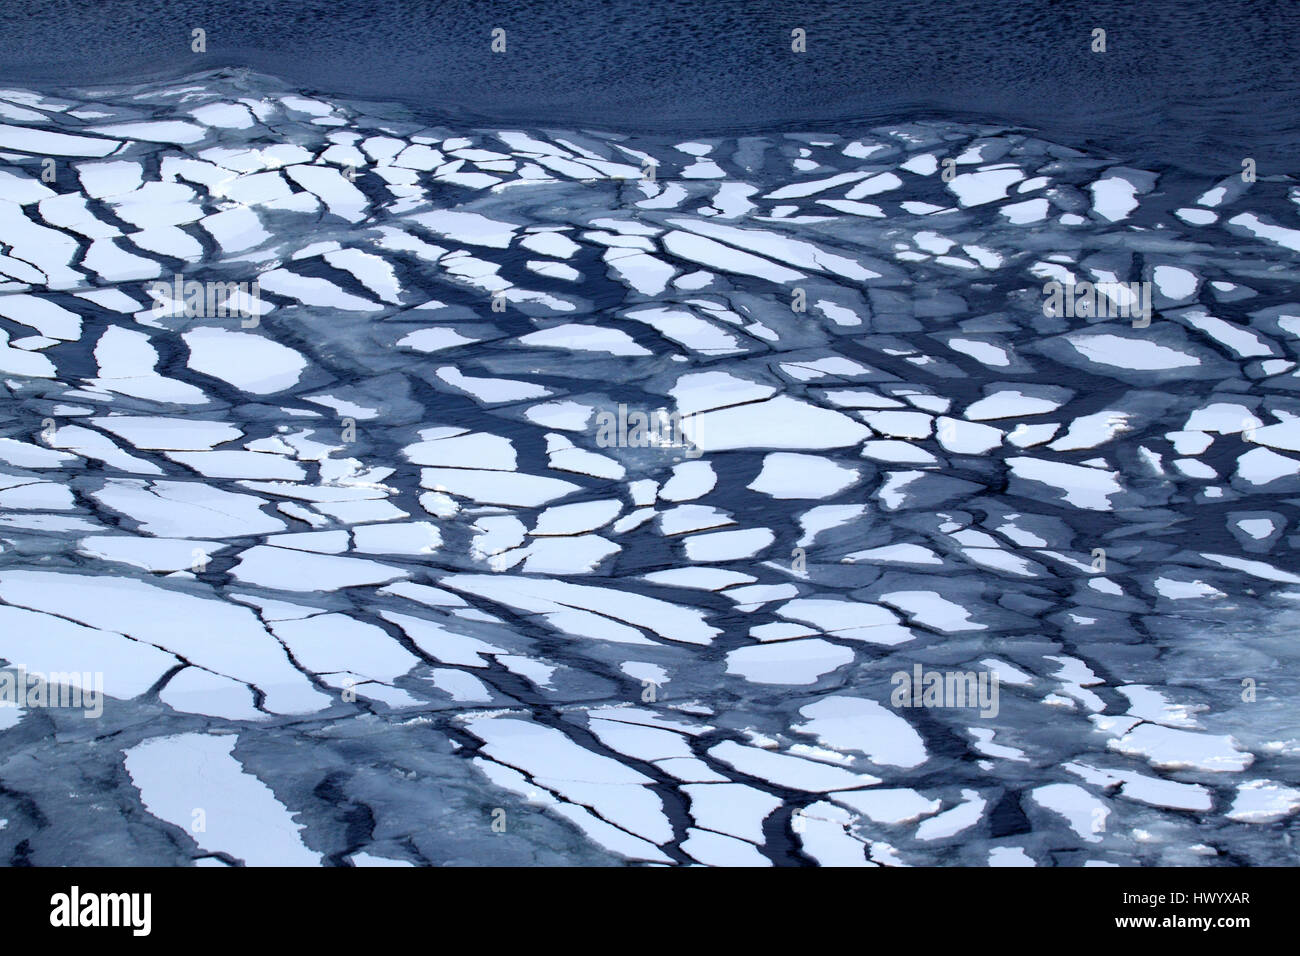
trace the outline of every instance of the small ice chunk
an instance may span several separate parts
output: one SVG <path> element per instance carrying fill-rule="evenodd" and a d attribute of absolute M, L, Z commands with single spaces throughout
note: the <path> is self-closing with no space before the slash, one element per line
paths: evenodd
<path fill-rule="evenodd" d="M 778 499 L 813 498 L 832 497 L 855 483 L 860 476 L 857 470 L 818 456 L 793 453 L 773 453 L 765 456 L 760 474 L 746 487 Z"/>
<path fill-rule="evenodd" d="M 215 377 L 253 394 L 268 394 L 284 390 L 296 384 L 308 362 L 297 352 L 268 338 L 255 334 L 214 327 L 198 327 L 181 335 L 190 351 L 187 366 L 195 371 Z"/>
<path fill-rule="evenodd" d="M 961 206 L 968 207 L 1004 199 L 1008 188 L 1024 179 L 1024 174 L 1019 168 L 1002 166 L 983 169 L 955 176 L 947 185 L 956 195 Z"/>

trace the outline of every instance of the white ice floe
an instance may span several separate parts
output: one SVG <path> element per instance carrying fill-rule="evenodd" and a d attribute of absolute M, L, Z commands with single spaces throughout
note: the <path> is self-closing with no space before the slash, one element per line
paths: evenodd
<path fill-rule="evenodd" d="M 1161 265 L 1153 269 L 1152 278 L 1161 294 L 1170 299 L 1180 301 L 1193 297 L 1198 287 L 1198 280 L 1195 274 L 1188 270 L 1173 266 Z"/>
<path fill-rule="evenodd" d="M 713 269 L 759 277 L 775 283 L 784 283 L 803 278 L 803 274 L 770 261 L 702 236 L 676 229 L 664 236 L 662 241 L 667 251 L 678 257 L 695 262 Z"/>
<path fill-rule="evenodd" d="M 966 207 L 979 205 L 1004 199 L 1008 188 L 1024 179 L 1024 174 L 1020 169 L 1013 167 L 991 167 L 971 173 L 966 173 L 955 176 L 947 185 L 957 197 L 961 206 Z"/>
<path fill-rule="evenodd" d="M 622 642 L 648 643 L 634 627 L 644 628 L 668 640 L 694 644 L 707 644 L 721 631 L 705 623 L 703 612 L 630 592 L 548 580 L 506 575 L 493 576 L 458 574 L 443 579 L 442 585 L 541 615 L 554 626 L 572 633 Z"/>
<path fill-rule="evenodd" d="M 749 199 L 758 189 L 745 183 L 735 182 L 723 182 L 719 187 L 713 198 L 713 205 L 718 211 L 722 218 L 733 219 L 744 215 L 756 207 Z"/>
<path fill-rule="evenodd" d="M 520 336 L 518 341 L 522 344 L 537 347 L 599 352 L 617 356 L 646 356 L 653 353 L 637 344 L 625 331 L 590 325 L 564 324 Z"/>
<path fill-rule="evenodd" d="M 17 275 L 25 282 L 44 285 L 51 289 L 68 289 L 85 287 L 85 275 L 69 266 L 80 249 L 76 238 L 58 230 L 38 225 L 25 215 L 22 208 L 15 203 L 0 201 L 0 236 L 10 248 L 0 262 L 4 269 Z M 27 291 L 22 286 L 17 291 Z"/>
<path fill-rule="evenodd" d="M 1292 418 L 1277 424 L 1254 428 L 1250 436 L 1250 440 L 1273 448 L 1296 452 L 1300 452 L 1300 419 Z"/>
<path fill-rule="evenodd" d="M 467 392 L 479 400 L 491 404 L 547 397 L 551 395 L 551 391 L 537 384 L 506 379 L 466 376 L 453 366 L 443 366 L 436 370 L 437 376 L 452 387 Z"/>
<path fill-rule="evenodd" d="M 54 572 L 16 570 L 0 572 L 0 598 L 11 604 L 60 615 L 101 630 L 116 632 L 171 652 L 193 664 L 263 689 L 267 710 L 277 713 L 315 712 L 327 703 L 285 656 L 284 651 L 248 608 L 192 595 L 125 578 Z M 65 598 L 71 587 L 85 600 L 71 608 Z"/>
<path fill-rule="evenodd" d="M 924 565 L 939 565 L 943 563 L 942 559 L 930 549 L 916 544 L 900 543 L 850 553 L 843 558 L 844 562 L 853 563 L 860 561 L 870 562 Z"/>
<path fill-rule="evenodd" d="M 226 102 L 214 102 L 195 108 L 189 112 L 202 125 L 231 129 L 247 129 L 254 125 L 255 120 L 247 107 L 242 104 Z"/>
<path fill-rule="evenodd" d="M 859 517 L 866 511 L 866 506 L 862 504 L 854 505 L 825 505 L 812 508 L 797 517 L 799 524 L 804 533 L 796 543 L 797 547 L 805 547 L 811 544 L 822 531 L 838 527 Z"/>
<path fill-rule="evenodd" d="M 643 252 L 628 252 L 624 250 L 609 249 L 604 256 L 605 261 L 618 276 L 629 286 L 641 295 L 652 296 L 662 293 L 678 271 L 674 267 L 653 256 Z"/>
<path fill-rule="evenodd" d="M 1147 685 L 1132 684 L 1116 687 L 1117 691 L 1130 701 L 1128 713 L 1143 720 L 1166 725 L 1190 728 L 1197 728 L 1199 725 L 1194 715 L 1207 709 L 1204 705 L 1183 705 L 1175 703 L 1168 690 Z"/>
<path fill-rule="evenodd" d="M 864 443 L 862 453 L 864 457 L 888 463 L 929 465 L 935 464 L 937 460 L 934 455 L 917 445 L 907 441 L 893 440 L 871 440 Z"/>
<path fill-rule="evenodd" d="M 1120 176 L 1111 176 L 1097 180 L 1088 187 L 1093 194 L 1093 211 L 1106 220 L 1113 222 L 1125 219 L 1138 205 L 1136 194 L 1137 188 L 1131 181 Z"/>
<path fill-rule="evenodd" d="M 777 616 L 814 625 L 827 634 L 841 639 L 854 640 L 884 645 L 894 645 L 912 640 L 913 634 L 898 622 L 898 618 L 885 607 L 851 601 L 814 598 L 801 598 L 787 602 L 776 610 Z"/>
<path fill-rule="evenodd" d="M 507 248 L 515 238 L 515 231 L 518 227 L 512 224 L 492 219 L 477 213 L 449 210 L 437 210 L 410 217 L 411 221 L 441 236 L 459 242 L 499 249 Z"/>
<path fill-rule="evenodd" d="M 747 486 L 752 490 L 780 499 L 807 498 L 825 498 L 837 494 L 855 483 L 860 478 L 857 471 L 821 457 L 794 453 L 774 453 L 765 456 L 760 474 Z"/>
<path fill-rule="evenodd" d="M 408 348 L 421 352 L 427 353 L 474 343 L 480 340 L 465 336 L 452 329 L 441 327 L 417 330 L 408 334 L 395 343 L 400 348 Z"/>
<path fill-rule="evenodd" d="M 833 695 L 800 707 L 800 714 L 809 719 L 806 723 L 793 725 L 792 730 L 816 736 L 822 745 L 841 751 L 857 751 L 876 764 L 911 768 L 921 765 L 928 756 L 921 736 L 900 715 L 876 702 L 864 698 Z"/>
<path fill-rule="evenodd" d="M 715 223 L 690 220 L 670 219 L 670 224 L 790 265 L 816 272 L 829 272 L 853 281 L 880 278 L 880 274 L 863 266 L 854 259 L 830 252 L 814 243 L 794 239 L 787 236 L 762 230 L 747 229 Z"/>
<path fill-rule="evenodd" d="M 882 843 L 866 844 L 849 830 L 854 818 L 847 810 L 826 801 L 818 801 L 796 811 L 798 838 L 802 852 L 823 867 L 862 867 L 887 863 L 902 865 L 892 854 L 892 848 Z M 869 852 L 879 858 L 879 862 L 866 860 Z"/>
<path fill-rule="evenodd" d="M 611 458 L 574 446 L 570 440 L 564 436 L 553 433 L 546 435 L 547 443 L 548 465 L 551 469 L 611 480 L 621 480 L 626 475 L 626 468 Z"/>
<path fill-rule="evenodd" d="M 972 621 L 970 611 L 961 605 L 941 596 L 937 591 L 897 591 L 882 595 L 879 600 L 904 612 L 916 623 L 946 632 L 977 631 L 988 629 L 986 625 Z"/>
<path fill-rule="evenodd" d="M 366 217 L 369 201 L 363 192 L 354 185 L 337 170 L 327 166 L 298 164 L 285 167 L 285 174 L 304 189 L 318 197 L 326 206 L 331 213 L 353 223 L 360 222 Z"/>
<path fill-rule="evenodd" d="M 536 507 L 578 490 L 579 486 L 561 479 L 508 472 L 459 468 L 426 468 L 421 470 L 421 485 L 426 488 L 468 498 L 481 503 L 506 505 L 517 507 Z"/>
<path fill-rule="evenodd" d="M 668 308 L 637 309 L 626 313 L 626 318 L 650 325 L 666 337 L 682 344 L 694 351 L 714 355 L 723 355 L 746 351 L 744 346 L 733 336 L 709 322 L 686 311 Z"/>
<path fill-rule="evenodd" d="M 189 569 L 206 561 L 209 556 L 231 546 L 220 542 L 195 539 L 180 539 L 148 538 L 129 535 L 91 535 L 80 540 L 79 553 L 104 560 L 130 564 L 152 572 L 166 572 Z"/>
<path fill-rule="evenodd" d="M 269 394 L 289 388 L 296 384 L 307 365 L 306 359 L 292 349 L 261 335 L 214 327 L 197 327 L 181 335 L 189 349 L 188 367 L 219 379 L 253 394 Z"/>
<path fill-rule="evenodd" d="M 1244 519 L 1235 522 L 1240 529 L 1256 540 L 1262 540 L 1270 536 L 1276 531 L 1277 527 L 1273 520 L 1266 518 Z M 0 454 L 4 454 L 1 449 Z"/>
<path fill-rule="evenodd" d="M 690 536 L 685 541 L 685 554 L 690 561 L 713 562 L 737 560 L 753 557 L 771 544 L 775 537 L 771 530 L 764 528 L 715 532 Z"/>
<path fill-rule="evenodd" d="M 1108 497 L 1124 490 L 1118 481 L 1118 472 L 1104 470 L 1043 459 L 1024 457 L 1012 457 L 1005 460 L 1014 475 L 1019 478 L 1048 485 L 1064 492 L 1063 500 L 1076 507 L 1093 510 L 1106 511 L 1113 510 Z"/>
<path fill-rule="evenodd" d="M 166 456 L 172 460 L 189 467 L 208 477 L 267 480 L 282 480 L 297 481 L 305 479 L 306 473 L 300 465 L 277 455 L 242 450 L 229 449 L 209 451 L 166 451 Z"/>
<path fill-rule="evenodd" d="M 820 192 L 863 179 L 869 174 L 862 172 L 850 172 L 821 179 L 796 183 L 781 187 L 765 195 L 765 199 L 775 200 L 805 198 L 816 194 Z"/>
<path fill-rule="evenodd" d="M 781 395 L 769 400 L 698 413 L 683 420 L 683 430 L 694 445 L 706 452 L 722 451 L 741 448 L 816 449 L 840 448 L 856 444 L 870 435 L 869 429 L 838 412 L 802 402 L 789 396 Z M 679 404 L 679 412 L 687 413 Z"/>
<path fill-rule="evenodd" d="M 1031 794 L 1036 803 L 1064 817 L 1074 832 L 1086 841 L 1093 843 L 1101 842 L 1106 826 L 1106 820 L 1111 812 L 1104 802 L 1076 784 L 1056 783 L 1036 788 Z"/>
<path fill-rule="evenodd" d="M 848 200 L 832 200 L 822 199 L 817 201 L 820 205 L 824 205 L 837 211 L 870 218 L 886 218 L 885 212 L 878 205 Z"/>
<path fill-rule="evenodd" d="M 520 245 L 529 250 L 544 255 L 560 258 L 570 258 L 582 248 L 561 232 L 554 231 L 530 232 L 520 240 Z"/>
<path fill-rule="evenodd" d="M 1195 356 L 1145 339 L 1106 334 L 1081 334 L 1067 336 L 1067 341 L 1084 357 L 1096 363 L 1113 367 L 1140 370 L 1166 370 L 1200 365 L 1200 361 Z"/>
<path fill-rule="evenodd" d="M 423 653 L 445 664 L 461 667 L 482 668 L 489 666 L 489 661 L 483 655 L 504 654 L 503 649 L 468 635 L 459 633 L 437 622 L 384 610 L 380 616 L 399 627 Z M 392 593 L 421 600 L 429 589 L 419 585 L 401 583 L 390 586 L 380 593 Z M 438 600 L 448 604 L 443 598 L 439 595 Z"/>
<path fill-rule="evenodd" d="M 0 148 L 18 150 L 40 156 L 70 156 L 103 157 L 117 150 L 122 144 L 117 140 L 60 133 L 37 129 L 0 124 Z"/>
<path fill-rule="evenodd" d="M 1092 768 L 1082 768 L 1078 765 L 1066 764 L 1065 769 L 1078 773 L 1086 779 L 1108 787 L 1119 783 L 1118 796 L 1151 806 L 1190 811 L 1205 812 L 1211 809 L 1213 802 L 1211 791 L 1198 784 L 1188 784 L 1151 776 L 1130 770 L 1122 770 L 1103 772 L 1090 772 Z"/>
<path fill-rule="evenodd" d="M 697 825 L 753 843 L 763 844 L 763 822 L 782 802 L 773 795 L 743 783 L 697 783 L 681 788 L 690 798 L 690 814 Z"/>
<path fill-rule="evenodd" d="M 875 788 L 871 789 L 835 793 L 833 799 L 837 802 L 856 810 L 875 822 L 892 825 L 911 823 L 938 811 L 942 805 L 941 801 L 927 798 L 913 789 L 890 789 Z"/>
<path fill-rule="evenodd" d="M 1185 312 L 1182 317 L 1185 321 L 1234 353 L 1241 358 L 1267 357 L 1277 355 L 1274 348 L 1250 330 L 1198 311 Z"/>
<path fill-rule="evenodd" d="M 391 304 L 400 304 L 403 290 L 392 265 L 380 256 L 353 248 L 325 252 L 322 257 L 332 267 L 350 273 L 371 292 L 382 300 Z"/>
<path fill-rule="evenodd" d="M 752 683 L 784 685 L 806 685 L 814 683 L 822 676 L 853 661 L 854 655 L 850 649 L 818 638 L 780 641 L 776 643 L 744 647 L 729 652 L 726 657 L 728 673 L 738 674 Z"/>
<path fill-rule="evenodd" d="M 735 521 L 726 514 L 711 506 L 699 505 L 682 505 L 659 512 L 660 528 L 664 535 L 671 536 L 733 525 Z"/>
<path fill-rule="evenodd" d="M 979 822 L 987 805 L 987 801 L 975 790 L 964 789 L 960 792 L 964 802 L 920 823 L 914 835 L 916 840 L 931 841 L 950 838 Z"/>
<path fill-rule="evenodd" d="M 232 721 L 266 720 L 268 715 L 255 709 L 253 696 L 248 686 L 211 672 L 193 666 L 184 668 L 172 676 L 159 692 L 159 699 L 174 710 Z"/>
<path fill-rule="evenodd" d="M 271 238 L 271 234 L 264 229 L 261 221 L 256 212 L 243 206 L 225 210 L 203 218 L 199 223 L 215 240 L 226 253 L 242 252 L 257 246 Z"/>
<path fill-rule="evenodd" d="M 656 584 L 705 590 L 719 590 L 739 584 L 748 584 L 756 580 L 753 576 L 727 569 L 704 567 L 685 567 L 653 572 L 644 576 L 645 580 Z"/>
<path fill-rule="evenodd" d="M 270 589 L 310 592 L 328 592 L 343 588 L 387 583 L 410 575 L 404 569 L 364 559 L 323 555 L 263 545 L 257 545 L 241 553 L 238 562 L 231 570 L 231 574 L 242 582 Z"/>
<path fill-rule="evenodd" d="M 57 429 L 49 439 L 49 443 L 52 447 L 70 450 L 83 457 L 99 460 L 112 467 L 123 471 L 148 475 L 165 475 L 163 469 L 151 462 L 125 453 L 112 441 L 102 434 L 76 425 L 66 425 Z"/>
<path fill-rule="evenodd" d="M 725 741 L 709 748 L 710 755 L 743 773 L 786 788 L 818 793 L 855 789 L 880 783 L 880 779 L 869 774 L 854 772 L 819 762 L 748 746 L 731 741 Z"/>
<path fill-rule="evenodd" d="M 676 400 L 677 411 L 685 417 L 702 411 L 749 403 L 768 398 L 777 391 L 771 386 L 765 385 L 721 371 L 690 373 L 680 376 L 668 393 Z"/>
<path fill-rule="evenodd" d="M 0 438 L 0 461 L 17 467 L 29 469 L 61 468 L 64 464 L 76 461 L 77 456 L 64 452 L 22 442 L 9 438 Z"/>
<path fill-rule="evenodd" d="M 122 139 L 131 139 L 178 145 L 189 145 L 200 141 L 207 135 L 207 131 L 200 125 L 178 120 L 159 120 L 120 124 L 90 128 L 90 132 Z"/>
<path fill-rule="evenodd" d="M 1246 428 L 1256 429 L 1263 423 L 1252 414 L 1244 405 L 1232 402 L 1212 402 L 1196 409 L 1191 413 L 1184 428 L 1190 432 L 1211 432 L 1221 434 L 1233 434 L 1241 432 Z M 1188 453 L 1199 454 L 1199 450 Z"/>
<path fill-rule="evenodd" d="M 23 176 L 19 176 L 9 172 L 0 172 L 0 199 L 23 205 L 37 202 L 58 195 L 33 178 Z"/>
<path fill-rule="evenodd" d="M 1256 215 L 1249 213 L 1242 213 L 1228 220 L 1229 224 L 1237 226 L 1263 239 L 1276 243 L 1294 251 L 1300 251 L 1300 230 L 1290 229 L 1263 221 Z"/>
<path fill-rule="evenodd" d="M 162 275 L 161 265 L 154 260 L 134 255 L 126 251 L 113 239 L 101 238 L 92 241 L 81 261 L 84 267 L 96 273 L 107 282 L 113 283 L 152 278 Z"/>
<path fill-rule="evenodd" d="M 1113 409 L 1103 409 L 1102 411 L 1078 417 L 1071 423 L 1066 433 L 1048 446 L 1055 451 L 1071 451 L 1092 448 L 1109 441 L 1130 428 L 1127 413 Z"/>
<path fill-rule="evenodd" d="M 544 276 L 570 282 L 580 282 L 584 275 L 576 269 L 561 263 L 539 260 L 527 260 L 525 266 L 530 270 Z"/>
<path fill-rule="evenodd" d="M 1175 210 L 1175 214 L 1178 218 L 1191 225 L 1199 226 L 1212 224 L 1217 221 L 1218 215 L 1208 210 L 1191 207 L 1185 207 Z"/>
<path fill-rule="evenodd" d="M 237 736 L 188 733 L 149 739 L 125 751 L 125 767 L 147 810 L 189 836 L 203 851 L 224 853 L 251 866 L 317 866 L 321 855 L 306 848 L 300 832 L 303 828 L 265 783 L 244 769 L 234 755 Z M 196 809 L 202 814 L 203 828 L 195 827 Z"/>
<path fill-rule="evenodd" d="M 672 827 L 664 813 L 660 798 L 646 787 L 653 779 L 614 759 L 588 750 L 571 740 L 557 729 L 514 718 L 475 718 L 466 722 L 466 730 L 484 741 L 482 752 L 488 757 L 524 772 L 539 785 L 579 804 L 588 806 L 602 818 L 652 844 L 668 842 L 672 834 Z"/>
<path fill-rule="evenodd" d="M 174 655 L 151 645 L 132 640 L 122 634 L 69 621 L 55 611 L 49 614 L 0 604 L 0 657 L 38 674 L 68 673 L 73 661 L 80 672 L 103 675 L 102 693 L 120 699 L 129 699 L 145 693 L 180 662 Z M 72 672 L 67 683 L 87 691 L 96 689 L 93 680 L 83 680 L 80 673 Z"/>
<path fill-rule="evenodd" d="M 932 175 L 937 171 L 939 166 L 937 157 L 933 154 L 926 153 L 914 156 L 905 162 L 900 164 L 900 168 L 922 176 Z"/>
<path fill-rule="evenodd" d="M 512 442 L 504 437 L 482 432 L 438 434 L 438 430 L 425 429 L 420 436 L 426 440 L 406 446 L 402 454 L 414 464 L 447 467 L 515 471 L 517 464 L 517 456 Z"/>
<path fill-rule="evenodd" d="M 284 269 L 276 269 L 259 275 L 259 286 L 266 291 L 295 299 L 304 305 L 321 308 L 361 312 L 381 311 L 384 307 L 379 304 L 345 292 L 333 283 L 323 278 L 303 276 Z"/>
<path fill-rule="evenodd" d="M 657 496 L 662 500 L 676 502 L 695 500 L 709 493 L 717 485 L 717 477 L 710 463 L 702 461 L 688 461 L 674 466 L 672 474 L 659 491 Z"/>
<path fill-rule="evenodd" d="M 0 372 L 11 375 L 38 378 L 56 378 L 56 369 L 53 363 L 43 355 L 12 347 L 9 343 L 9 334 L 0 328 Z"/>
<path fill-rule="evenodd" d="M 983 455 L 1002 444 L 1004 435 L 1002 431 L 994 427 L 942 416 L 936 422 L 936 434 L 941 445 L 948 451 L 958 454 Z"/>
<path fill-rule="evenodd" d="M 845 198 L 850 201 L 856 201 L 866 197 L 876 195 L 896 189 L 903 185 L 903 181 L 892 173 L 885 172 L 871 177 L 856 185 L 845 194 Z"/>
<path fill-rule="evenodd" d="M 39 207 L 41 218 L 50 225 L 77 233 L 90 239 L 108 238 L 121 235 L 121 231 L 115 226 L 109 224 L 98 217 L 87 207 L 87 198 L 77 193 L 66 193 L 41 201 Z"/>
<path fill-rule="evenodd" d="M 1253 762 L 1254 756 L 1239 749 L 1234 739 L 1228 735 L 1214 735 L 1173 728 L 1151 723 L 1141 723 L 1118 739 L 1109 742 L 1110 748 L 1126 754 L 1145 758 L 1154 768 L 1170 770 L 1191 769 L 1214 772 L 1229 772 L 1243 770 Z"/>
<path fill-rule="evenodd" d="M 1290 584 L 1300 584 L 1300 576 L 1274 567 L 1264 562 L 1219 554 L 1203 553 L 1203 557 L 1218 565 L 1234 569 L 1264 580 Z"/>
<path fill-rule="evenodd" d="M 999 210 L 1000 214 L 1006 217 L 1013 225 L 1024 225 L 1042 221 L 1047 218 L 1050 208 L 1048 201 L 1043 198 L 1036 198 L 1023 202 L 1004 206 Z"/>
<path fill-rule="evenodd" d="M 1271 780 L 1253 780 L 1239 785 L 1236 796 L 1227 817 L 1240 822 L 1264 824 L 1280 821 L 1300 809 L 1300 790 L 1285 785 Z"/>
<path fill-rule="evenodd" d="M 576 535 L 595 530 L 613 521 L 622 510 L 622 503 L 615 498 L 550 507 L 541 512 L 534 527 L 530 533 L 535 536 L 557 535 L 561 536 Z"/>
<path fill-rule="evenodd" d="M 1236 476 L 1242 480 L 1254 485 L 1265 485 L 1277 480 L 1300 473 L 1300 462 L 1285 456 L 1279 455 L 1265 448 L 1255 448 L 1237 458 Z M 1217 476 L 1211 469 L 1207 477 L 1212 480 Z M 1193 461 L 1197 466 L 1201 463 Z"/>
<path fill-rule="evenodd" d="M 1044 414 L 1059 408 L 1062 402 L 1051 399 L 1028 395 L 1019 390 L 1005 389 L 993 393 L 973 403 L 966 409 L 965 418 L 971 421 L 982 421 L 1013 417 Z"/>
<path fill-rule="evenodd" d="M 327 613 L 296 620 L 286 620 L 270 623 L 270 629 L 285 645 L 299 665 L 316 674 L 348 673 L 360 678 L 388 683 L 406 674 L 419 663 L 418 659 L 380 627 L 339 613 Z M 364 696 L 364 688 L 357 691 Z"/>
<path fill-rule="evenodd" d="M 417 521 L 354 526 L 352 532 L 355 552 L 361 553 L 416 556 L 435 552 L 442 544 L 441 534 L 437 526 L 428 521 Z"/>
<path fill-rule="evenodd" d="M 799 381 L 807 381 L 827 376 L 850 377 L 866 374 L 869 370 L 857 363 L 842 357 L 833 356 L 814 360 L 782 363 L 782 370 Z"/>
<path fill-rule="evenodd" d="M 259 497 L 206 487 L 199 483 L 180 481 L 159 481 L 148 484 L 133 480 L 110 480 L 91 496 L 109 508 L 121 513 L 138 523 L 144 532 L 161 537 L 227 538 L 269 533 L 284 530 L 283 522 L 264 513 L 260 508 L 267 503 Z"/>

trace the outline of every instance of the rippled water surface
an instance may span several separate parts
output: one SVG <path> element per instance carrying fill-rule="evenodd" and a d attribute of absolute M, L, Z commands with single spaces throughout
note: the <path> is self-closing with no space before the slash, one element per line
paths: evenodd
<path fill-rule="evenodd" d="M 1253 156 L 1266 171 L 1293 171 L 1300 138 L 1294 112 L 1299 99 L 1300 7 L 1278 2 L 1189 3 L 1167 0 L 1137 4 L 1108 0 L 1084 4 L 1033 2 L 847 2 L 792 4 L 774 0 L 645 5 L 626 1 L 556 4 L 540 0 L 506 3 L 221 0 L 113 3 L 17 0 L 0 9 L 0 79 L 47 83 L 119 81 L 182 76 L 202 66 L 246 65 L 323 93 L 392 99 L 491 122 L 510 121 L 664 131 L 764 129 L 829 122 L 916 119 L 925 115 L 1033 125 L 1072 145 L 1094 145 L 1127 157 L 1211 173 L 1239 169 L 1242 157 Z M 206 28 L 209 49 L 202 60 L 190 50 L 190 30 Z M 490 30 L 507 30 L 507 54 L 490 52 Z M 808 53 L 792 54 L 790 31 L 807 30 Z M 1090 52 L 1092 30 L 1107 31 L 1107 53 Z"/>

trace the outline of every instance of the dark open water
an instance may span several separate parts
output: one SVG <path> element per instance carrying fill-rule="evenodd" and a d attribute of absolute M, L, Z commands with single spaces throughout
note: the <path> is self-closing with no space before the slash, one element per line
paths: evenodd
<path fill-rule="evenodd" d="M 58 85 L 178 77 L 211 67 L 242 65 L 327 94 L 397 100 L 459 118 L 646 131 L 731 131 L 931 117 L 1032 125 L 1056 141 L 1212 176 L 1239 170 L 1243 156 L 1256 159 L 1261 177 L 1297 169 L 1300 5 L 1293 2 L 1062 2 L 928 0 L 795 3 L 778 0 L 715 0 L 705 3 L 521 0 L 508 3 L 333 0 L 139 0 L 129 3 L 92 0 L 9 0 L 0 7 L 0 81 Z M 507 54 L 489 51 L 491 29 L 507 30 Z M 190 52 L 190 30 L 207 30 L 207 54 Z M 790 30 L 807 30 L 808 53 L 791 53 Z M 1092 29 L 1107 30 L 1107 53 L 1090 52 Z"/>

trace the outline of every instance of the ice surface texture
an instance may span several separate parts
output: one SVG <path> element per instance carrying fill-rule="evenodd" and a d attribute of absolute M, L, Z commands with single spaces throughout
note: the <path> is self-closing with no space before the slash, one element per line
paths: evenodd
<path fill-rule="evenodd" d="M 327 101 L 248 74 L 207 73 L 184 83 L 46 95 L 0 90 L 0 343 L 0 658 L 35 672 L 101 672 L 109 699 L 99 720 L 52 708 L 0 708 L 0 845 L 11 863 L 222 863 L 1180 864 L 1289 862 L 1297 779 L 1296 506 L 1300 482 L 1298 191 L 1279 182 L 1201 182 L 1058 146 L 1023 130 L 938 123 L 709 139 L 432 126 L 405 111 Z M 915 669 L 998 674 L 998 710 L 895 706 L 891 676 Z M 1151 282 L 1152 320 L 1043 314 L 1045 282 Z M 155 286 L 194 281 L 259 284 L 241 301 L 253 317 L 198 314 Z M 637 411 L 674 420 L 684 441 L 610 448 L 601 426 Z"/>

